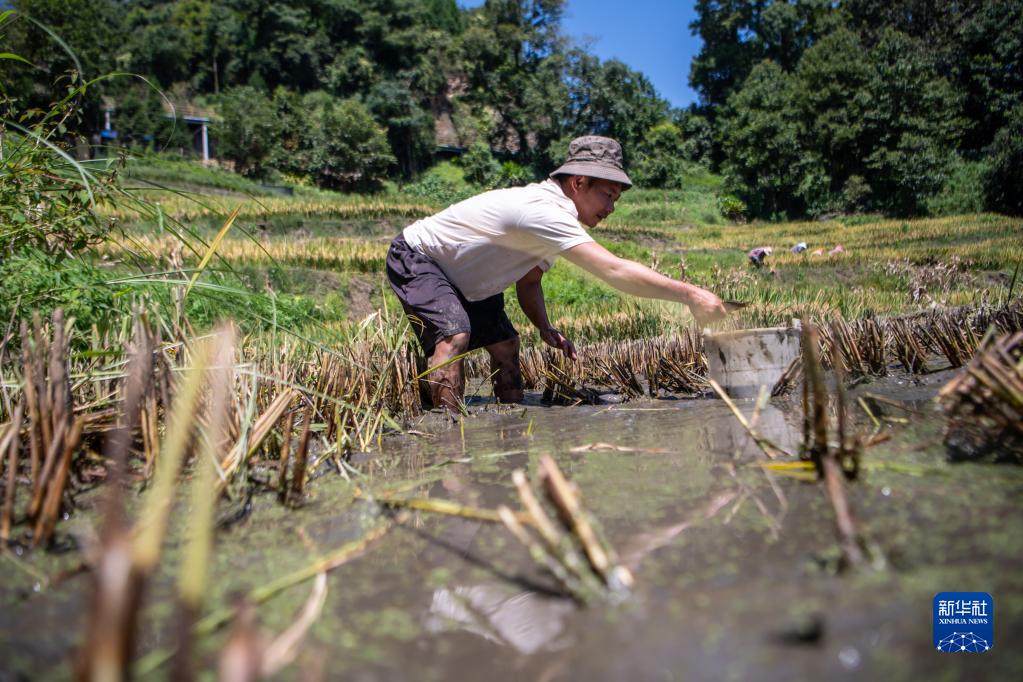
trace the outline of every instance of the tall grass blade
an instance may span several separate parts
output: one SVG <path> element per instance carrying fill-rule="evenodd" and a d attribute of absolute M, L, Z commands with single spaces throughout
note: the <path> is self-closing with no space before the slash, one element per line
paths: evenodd
<path fill-rule="evenodd" d="M 0 59 L 3 59 L 19 61 L 26 64 L 32 66 L 31 62 L 16 54 L 8 52 L 0 52 Z"/>
<path fill-rule="evenodd" d="M 134 549 L 134 563 L 145 572 L 155 566 L 158 560 L 179 471 L 192 433 L 197 405 L 205 371 L 209 363 L 211 348 L 209 342 L 196 344 L 192 356 L 192 363 L 175 398 L 167 433 L 156 468 L 153 487 L 147 498 L 140 521 L 140 528 Z"/>
<path fill-rule="evenodd" d="M 221 228 L 211 243 L 207 251 L 201 260 L 192 276 L 184 293 L 186 298 L 196 281 L 201 275 L 215 254 L 217 249 L 221 243 L 237 217 L 242 207 L 238 206 L 230 215 Z"/>
<path fill-rule="evenodd" d="M 362 555 L 371 544 L 382 537 L 394 527 L 393 522 L 388 521 L 379 523 L 366 532 L 361 538 L 353 540 L 318 558 L 309 564 L 260 587 L 255 588 L 245 595 L 244 599 L 255 606 L 265 602 L 291 587 L 302 583 L 322 573 L 328 573 L 343 564 Z M 193 631 L 196 636 L 209 635 L 230 621 L 235 612 L 234 608 L 228 607 L 212 612 L 197 622 Z M 134 667 L 135 677 L 142 678 L 159 668 L 173 655 L 173 651 L 165 648 L 151 652 L 138 661 Z"/>
<path fill-rule="evenodd" d="M 233 382 L 230 369 L 234 359 L 234 333 L 229 327 L 219 331 L 214 342 L 216 348 L 211 377 L 210 414 L 196 462 L 198 473 L 191 487 L 191 507 L 189 519 L 189 530 L 178 580 L 179 600 L 179 637 L 180 646 L 175 666 L 177 679 L 190 679 L 192 651 L 191 641 L 193 624 L 200 609 L 207 583 L 208 567 L 212 547 L 216 505 L 219 497 L 216 491 L 218 472 L 216 457 L 226 436 L 227 414 Z"/>
<path fill-rule="evenodd" d="M 1023 265 L 1023 256 L 1021 256 L 1017 261 L 1013 276 L 1009 286 L 1007 300 L 1011 302 L 1020 269 L 1022 263 Z"/>
<path fill-rule="evenodd" d="M 83 74 L 81 64 L 76 54 L 58 34 L 49 27 L 28 15 L 21 13 L 23 17 L 46 33 L 52 40 L 60 46 L 63 50 L 72 60 L 78 73 Z"/>

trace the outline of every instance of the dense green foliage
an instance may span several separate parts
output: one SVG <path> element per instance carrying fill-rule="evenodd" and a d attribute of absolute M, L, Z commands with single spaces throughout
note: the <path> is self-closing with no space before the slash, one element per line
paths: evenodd
<path fill-rule="evenodd" d="M 309 0 L 269 3 L 246 0 L 67 0 L 14 0 L 18 14 L 3 39 L 4 49 L 23 56 L 35 67 L 0 59 L 0 81 L 18 111 L 46 110 L 61 93 L 49 80 L 67 71 L 83 79 L 114 72 L 136 74 L 92 84 L 66 130 L 89 138 L 103 127 L 103 109 L 112 105 L 119 144 L 138 149 L 192 152 L 194 129 L 166 115 L 193 106 L 212 114 L 215 153 L 258 182 L 298 181 L 341 190 L 373 190 L 390 178 L 435 195 L 446 190 L 427 174 L 438 145 L 461 148 L 464 177 L 476 188 L 507 186 L 543 176 L 561 161 L 569 139 L 592 132 L 616 137 L 624 144 L 628 169 L 642 186 L 678 188 L 702 168 L 726 175 L 724 194 L 742 203 L 751 217 L 823 215 L 871 211 L 902 216 L 976 208 L 1020 213 L 1018 160 L 1023 97 L 1023 0 L 941 3 L 923 0 L 698 0 L 692 30 L 704 44 L 691 66 L 690 81 L 702 100 L 687 110 L 671 110 L 644 75 L 615 60 L 602 61 L 567 40 L 560 27 L 567 0 L 488 0 L 475 9 L 461 9 L 454 0 Z"/>
<path fill-rule="evenodd" d="M 92 90 L 81 130 L 87 136 L 103 126 L 101 102 L 114 103 L 114 123 L 124 144 L 155 149 L 190 149 L 187 128 L 166 122 L 171 103 L 196 105 L 217 115 L 213 133 L 218 155 L 234 162 L 239 172 L 263 180 L 279 171 L 329 188 L 365 189 L 377 186 L 384 175 L 409 180 L 433 163 L 437 120 L 448 122 L 453 142 L 467 150 L 486 146 L 497 166 L 477 157 L 470 175 L 482 187 L 526 181 L 547 172 L 562 160 L 567 139 L 591 131 L 617 136 L 631 152 L 640 148 L 647 130 L 669 118 L 669 109 L 644 76 L 617 61 L 603 62 L 569 44 L 559 30 L 565 0 L 492 0 L 473 10 L 460 10 L 454 0 L 315 0 L 269 4 L 247 0 L 149 0 L 122 5 L 114 0 L 98 0 L 81 9 L 82 25 L 40 0 L 17 0 L 15 8 L 52 26 L 82 58 L 77 66 L 53 57 L 47 33 L 27 19 L 19 22 L 10 42 L 18 53 L 55 73 L 76 67 L 88 76 L 117 70 L 138 74 L 160 90 L 127 77 Z M 44 106 L 53 93 L 36 83 L 30 70 L 3 67 L 24 106 Z M 354 129 L 353 138 L 338 143 L 320 124 L 339 130 Z M 89 43 L 94 33 L 102 34 L 102 50 Z"/>
<path fill-rule="evenodd" d="M 747 201 L 754 215 L 768 217 L 874 210 L 892 214 L 921 214 L 928 209 L 952 212 L 976 208 L 977 197 L 962 206 L 951 205 L 950 197 L 962 196 L 965 167 L 985 168 L 984 182 L 971 185 L 983 193 L 981 204 L 990 209 L 1019 213 L 1018 180 L 1019 113 L 1023 97 L 1023 3 L 1018 0 L 981 0 L 965 3 L 922 0 L 798 0 L 699 0 L 692 28 L 705 42 L 693 63 L 689 81 L 702 97 L 701 111 L 713 121 L 717 144 L 714 157 L 726 172 L 731 189 Z"/>
<path fill-rule="evenodd" d="M 1023 215 L 1023 162 L 1023 104 L 1019 104 L 1009 114 L 1008 123 L 997 132 L 989 148 L 990 152 L 989 168 L 985 176 L 985 184 L 992 207 L 996 210 L 1017 215 Z"/>
<path fill-rule="evenodd" d="M 300 176 L 309 176 L 318 186 L 328 189 L 355 190 L 372 190 L 378 188 L 394 160 L 389 148 L 386 133 L 376 122 L 365 105 L 356 98 L 336 99 L 319 90 L 302 96 L 279 87 L 272 98 L 250 85 L 229 90 L 220 99 L 220 109 L 224 124 L 219 142 L 222 154 L 235 161 L 237 170 L 250 177 L 264 179 L 274 170 Z"/>
<path fill-rule="evenodd" d="M 725 167 L 736 192 L 745 197 L 756 215 L 794 215 L 857 211 L 865 207 L 896 214 L 920 214 L 922 200 L 940 190 L 962 128 L 954 92 L 943 79 L 931 79 L 924 53 L 908 35 L 886 30 L 874 48 L 867 51 L 853 32 L 840 28 L 805 52 L 792 74 L 768 59 L 755 66 L 742 89 L 733 94 L 723 110 L 720 129 L 726 160 Z"/>
<path fill-rule="evenodd" d="M 30 247 L 45 251 L 58 261 L 68 253 L 99 242 L 107 235 L 112 225 L 94 211 L 99 205 L 111 201 L 117 194 L 114 169 L 110 165 L 90 170 L 78 163 L 54 141 L 55 134 L 75 124 L 79 111 L 78 104 L 87 87 L 76 78 L 70 76 L 59 80 L 66 94 L 46 110 L 19 111 L 9 96 L 0 89 L 0 242 L 1 248 L 11 252 Z M 0 29 L 4 20 L 0 14 Z"/>

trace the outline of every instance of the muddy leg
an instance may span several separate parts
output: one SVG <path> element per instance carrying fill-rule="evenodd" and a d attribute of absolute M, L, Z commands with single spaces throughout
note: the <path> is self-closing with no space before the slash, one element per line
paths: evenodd
<path fill-rule="evenodd" d="M 491 359 L 491 367 L 494 394 L 501 403 L 517 403 L 522 401 L 523 395 L 522 378 L 519 360 L 519 338 L 515 337 L 486 347 Z"/>
<path fill-rule="evenodd" d="M 462 360 L 458 360 L 434 371 L 428 375 L 433 406 L 454 411 L 459 411 L 464 395 L 464 387 L 463 364 Z M 466 351 L 469 341 L 469 333 L 460 333 L 450 337 L 446 337 L 437 343 L 433 355 L 430 359 L 430 366 L 437 366 Z"/>

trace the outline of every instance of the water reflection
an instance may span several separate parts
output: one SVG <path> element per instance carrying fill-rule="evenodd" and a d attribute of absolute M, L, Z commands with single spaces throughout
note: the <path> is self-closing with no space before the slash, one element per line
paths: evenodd
<path fill-rule="evenodd" d="M 434 590 L 425 626 L 430 633 L 439 633 L 459 628 L 502 646 L 507 646 L 524 655 L 558 651 L 568 648 L 575 642 L 566 634 L 568 617 L 575 609 L 575 602 L 570 599 L 521 589 L 512 583 L 487 582 L 480 584 L 438 588 Z M 728 505 L 740 498 L 741 489 L 735 488 L 722 491 L 710 497 L 705 504 L 685 516 L 632 535 L 621 546 L 621 561 L 634 572 L 648 555 L 670 543 L 687 529 L 712 518 Z"/>
<path fill-rule="evenodd" d="M 531 584 L 523 578 L 507 574 L 478 553 L 473 546 L 485 524 L 476 521 L 448 520 L 437 535 L 429 537 L 432 545 L 454 553 L 467 562 L 487 570 L 500 580 L 471 585 L 447 586 L 434 589 L 425 625 L 427 632 L 438 633 L 453 630 L 463 630 L 526 655 L 561 650 L 570 646 L 573 642 L 564 636 L 566 616 L 575 608 L 571 599 L 523 588 Z M 462 465 L 453 465 L 439 485 L 443 496 L 467 505 L 480 505 L 481 499 L 494 492 L 473 479 L 469 468 Z"/>
<path fill-rule="evenodd" d="M 762 453 L 757 445 L 736 418 L 729 413 L 723 413 L 707 422 L 704 428 L 704 436 L 708 449 L 716 453 L 736 456 L 743 459 L 761 457 Z M 760 413 L 753 427 L 758 435 L 764 437 L 783 450 L 791 454 L 797 454 L 799 449 L 801 429 L 795 422 L 798 416 L 769 403 Z M 737 406 L 747 419 L 751 419 L 754 410 L 752 401 L 739 401 Z"/>
<path fill-rule="evenodd" d="M 530 655 L 543 651 L 559 651 L 572 645 L 572 640 L 564 634 L 566 616 L 574 610 L 574 603 L 569 599 L 546 596 L 530 591 L 516 591 L 512 586 L 496 583 L 487 583 L 479 585 L 437 588 L 434 592 L 426 625 L 428 631 L 435 633 L 457 628 L 473 633 L 499 645 L 508 646 L 525 655 Z"/>

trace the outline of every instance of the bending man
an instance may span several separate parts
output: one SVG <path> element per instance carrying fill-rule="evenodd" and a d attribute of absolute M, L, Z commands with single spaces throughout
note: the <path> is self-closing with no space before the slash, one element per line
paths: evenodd
<path fill-rule="evenodd" d="M 613 212 L 619 196 L 632 185 L 623 168 L 621 146 L 609 137 L 587 136 L 572 140 L 566 162 L 545 181 L 522 187 L 485 192 L 410 225 L 391 244 L 386 261 L 388 280 L 410 318 L 431 366 L 437 366 L 469 350 L 484 347 L 490 355 L 495 396 L 502 402 L 520 402 L 522 397 L 518 334 L 505 313 L 503 291 L 514 282 L 520 306 L 545 343 L 576 359 L 573 343 L 550 324 L 540 281 L 559 255 L 627 294 L 643 297 L 664 299 L 686 304 L 701 324 L 723 317 L 726 313 L 720 298 L 698 287 L 666 277 L 639 263 L 616 256 L 594 241 L 583 226 L 592 228 Z M 433 406 L 456 409 L 464 394 L 463 364 L 459 359 L 429 374 Z"/>

